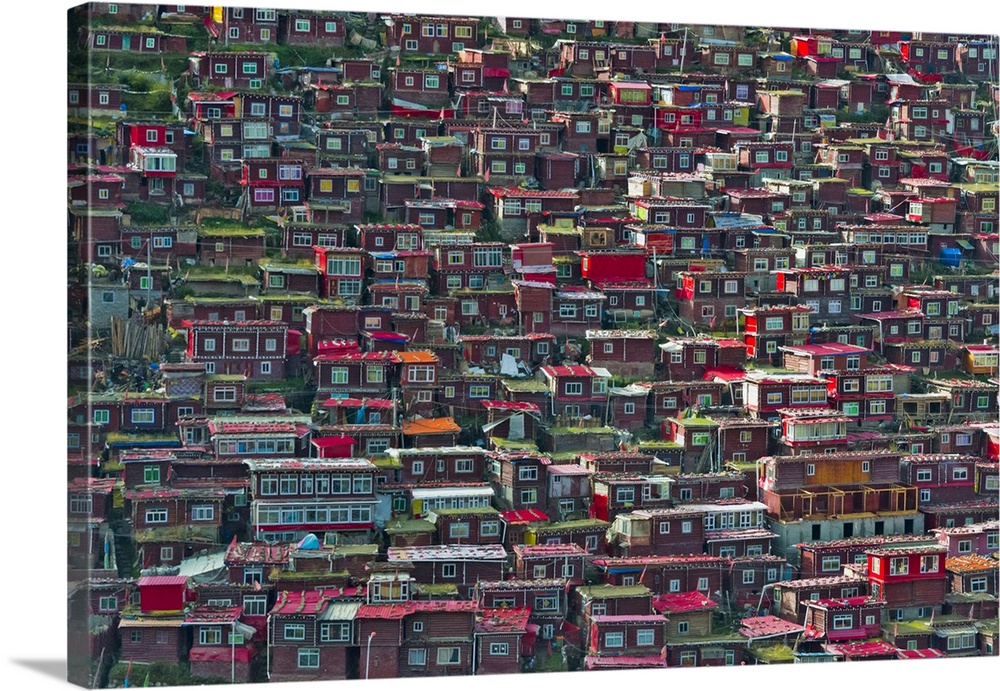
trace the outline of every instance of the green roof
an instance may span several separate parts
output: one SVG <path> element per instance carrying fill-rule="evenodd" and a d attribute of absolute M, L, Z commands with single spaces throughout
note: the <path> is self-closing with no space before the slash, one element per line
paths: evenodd
<path fill-rule="evenodd" d="M 275 581 L 290 580 L 324 581 L 345 580 L 350 577 L 349 571 L 317 572 L 306 572 L 286 571 L 278 569 L 274 569 L 269 574 L 270 578 Z"/>
<path fill-rule="evenodd" d="M 749 650 L 750 654 L 759 660 L 766 663 L 773 663 L 794 662 L 794 655 L 791 647 L 783 644 L 777 644 L 768 646 L 752 646 Z"/>
<path fill-rule="evenodd" d="M 265 235 L 265 231 L 260 229 L 233 227 L 200 227 L 198 230 L 199 235 L 211 237 L 260 237 Z"/>
<path fill-rule="evenodd" d="M 602 427 L 552 427 L 547 429 L 548 433 L 552 435 L 577 434 L 614 434 L 615 430 L 610 427 L 600 426 Z"/>
<path fill-rule="evenodd" d="M 181 299 L 182 302 L 194 305 L 209 305 L 236 304 L 249 302 L 250 297 L 208 297 L 188 295 Z"/>
<path fill-rule="evenodd" d="M 422 595 L 435 596 L 458 595 L 457 585 L 450 583 L 439 583 L 435 584 L 413 584 L 414 591 Z"/>
<path fill-rule="evenodd" d="M 640 451 L 651 449 L 680 449 L 685 447 L 675 442 L 663 440 L 655 440 L 651 441 L 646 441 L 640 442 L 638 446 Z"/>
<path fill-rule="evenodd" d="M 652 591 L 644 585 L 622 585 L 600 584 L 599 585 L 583 586 L 577 588 L 578 592 L 585 597 L 601 599 L 629 597 L 635 597 L 652 594 Z"/>
<path fill-rule="evenodd" d="M 554 532 L 562 530 L 597 528 L 610 526 L 609 522 L 598 519 L 580 519 L 578 520 L 554 523 L 549 525 L 532 527 L 527 530 L 538 533 L 549 532 Z"/>
<path fill-rule="evenodd" d="M 524 440 L 511 440 L 499 437 L 491 437 L 491 441 L 497 448 L 516 450 L 538 450 L 537 444 L 532 441 Z"/>
<path fill-rule="evenodd" d="M 913 620 L 915 621 L 898 622 L 894 622 L 890 625 L 883 626 L 883 631 L 886 632 L 892 631 L 896 635 L 922 634 L 927 633 L 932 633 L 935 629 L 930 625 L 929 620 Z"/>
<path fill-rule="evenodd" d="M 427 520 L 407 518 L 394 520 L 386 523 L 384 528 L 385 532 L 391 535 L 399 533 L 428 532 L 434 532 L 437 528 Z"/>
<path fill-rule="evenodd" d="M 718 423 L 715 421 L 708 418 L 700 417 L 690 417 L 686 418 L 682 418 L 674 420 L 678 425 L 684 426 L 682 427 L 691 426 L 718 427 Z"/>
<path fill-rule="evenodd" d="M 218 539 L 218 531 L 217 527 L 201 526 L 171 526 L 167 527 L 136 531 L 133 537 L 137 543 L 142 543 L 162 541 L 175 541 L 211 542 Z"/>
<path fill-rule="evenodd" d="M 669 645 L 678 645 L 719 642 L 744 642 L 748 640 L 745 636 L 737 633 L 719 633 L 717 634 L 709 634 L 704 636 L 692 637 L 686 635 L 678 636 L 668 636 L 666 643 Z"/>
<path fill-rule="evenodd" d="M 270 266 L 277 268 L 292 268 L 317 269 L 316 262 L 306 259 L 299 259 L 277 258 L 263 257 L 258 260 L 258 264 L 263 268 Z"/>
<path fill-rule="evenodd" d="M 355 545 L 335 545 L 333 554 L 346 556 L 367 555 L 377 555 L 379 551 L 378 545 L 374 544 L 359 544 Z"/>
<path fill-rule="evenodd" d="M 178 442 L 177 434 L 167 434 L 163 433 L 159 434 L 133 434 L 118 432 L 107 433 L 106 440 L 109 443 L 126 443 L 131 442 L 138 443 L 161 442 Z"/>

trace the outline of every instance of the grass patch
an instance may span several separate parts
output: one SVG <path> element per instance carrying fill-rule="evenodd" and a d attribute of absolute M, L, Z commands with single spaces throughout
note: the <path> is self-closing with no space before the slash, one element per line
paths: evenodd
<path fill-rule="evenodd" d="M 126 673 L 129 677 L 129 687 L 137 687 L 144 686 L 148 674 L 148 686 L 180 686 L 230 683 L 228 679 L 206 679 L 191 676 L 187 664 L 154 663 L 150 664 L 136 663 L 131 664 L 131 672 L 128 673 L 130 662 L 119 662 L 110 669 L 108 679 L 108 686 L 114 688 L 122 688 Z"/>

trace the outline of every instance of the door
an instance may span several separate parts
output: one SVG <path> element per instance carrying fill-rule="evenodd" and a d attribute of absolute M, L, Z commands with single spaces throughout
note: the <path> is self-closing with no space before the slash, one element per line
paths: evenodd
<path fill-rule="evenodd" d="M 121 49 L 124 51 L 130 51 L 130 35 L 123 35 L 122 40 L 122 44 Z"/>

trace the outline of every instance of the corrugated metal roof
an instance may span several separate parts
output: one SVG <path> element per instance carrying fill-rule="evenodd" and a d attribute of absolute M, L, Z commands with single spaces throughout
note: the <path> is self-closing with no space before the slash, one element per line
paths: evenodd
<path fill-rule="evenodd" d="M 353 621 L 356 617 L 362 605 L 360 602 L 335 602 L 330 604 L 327 608 L 318 618 L 319 621 Z"/>

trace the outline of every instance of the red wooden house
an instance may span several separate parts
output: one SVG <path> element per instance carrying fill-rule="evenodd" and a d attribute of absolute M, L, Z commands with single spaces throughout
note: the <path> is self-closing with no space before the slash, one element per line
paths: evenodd
<path fill-rule="evenodd" d="M 313 361 L 316 369 L 317 399 L 335 398 L 340 399 L 361 396 L 385 398 L 397 377 L 398 366 L 401 361 L 396 352 L 390 351 L 373 351 L 318 355 Z"/>
<path fill-rule="evenodd" d="M 266 380 L 279 380 L 284 378 L 286 361 L 288 353 L 288 323 L 263 320 L 254 320 L 232 323 L 220 321 L 196 320 L 187 324 L 188 332 L 187 358 L 192 362 L 205 363 L 210 374 L 245 374 L 253 379 Z"/>
<path fill-rule="evenodd" d="M 240 184 L 245 188 L 245 200 L 248 210 L 258 213 L 271 209 L 296 204 L 305 199 L 305 187 L 304 164 L 301 160 L 283 159 L 252 159 L 243 162 Z"/>
<path fill-rule="evenodd" d="M 337 678 L 347 679 L 352 668 L 349 660 L 358 635 L 356 618 L 362 604 L 354 598 L 338 597 L 337 590 L 309 590 L 305 591 L 281 591 L 267 619 L 271 678 L 277 681 L 302 681 Z"/>
<path fill-rule="evenodd" d="M 290 10 L 279 14 L 279 29 L 278 36 L 284 44 L 293 45 L 297 44 L 306 45 L 341 46 L 345 43 L 346 27 L 343 15 L 324 12 L 313 12 L 298 10 Z"/>
<path fill-rule="evenodd" d="M 868 578 L 872 597 L 884 600 L 888 609 L 896 610 L 898 620 L 918 609 L 927 612 L 941 610 L 947 590 L 947 574 L 945 570 L 946 550 L 942 547 L 890 547 L 875 548 L 868 552 Z M 898 616 L 899 610 L 903 610 L 903 617 Z"/>
<path fill-rule="evenodd" d="M 867 596 L 858 596 L 849 598 L 833 599 L 821 599 L 806 603 L 806 623 L 807 631 L 812 631 L 814 636 L 821 637 L 830 642 L 857 640 L 865 640 L 879 637 L 882 630 L 882 611 L 887 601 Z"/>
<path fill-rule="evenodd" d="M 735 322 L 738 309 L 746 304 L 744 295 L 746 274 L 733 272 L 682 272 L 678 273 L 680 286 L 677 290 L 680 318 L 688 322 L 712 328 L 717 324 L 722 325 L 728 320 Z"/>
<path fill-rule="evenodd" d="M 532 610 L 528 607 L 482 608 L 476 622 L 475 639 L 477 643 L 475 668 L 477 674 L 512 674 L 520 671 L 522 657 L 534 654 L 535 634 L 529 631 L 528 621 Z"/>
<path fill-rule="evenodd" d="M 185 576 L 144 576 L 136 582 L 139 592 L 139 613 L 125 615 L 118 621 L 118 629 L 121 642 L 121 653 L 134 662 L 155 662 L 176 663 L 186 658 L 185 654 L 188 646 L 185 628 L 184 606 L 193 599 L 189 591 L 189 578 Z"/>
<path fill-rule="evenodd" d="M 559 415 L 571 418 L 583 415 L 593 415 L 603 420 L 603 412 L 608 400 L 607 387 L 610 375 L 607 371 L 584 366 L 545 366 L 540 369 L 550 389 L 550 398 L 553 415 Z"/>
<path fill-rule="evenodd" d="M 661 354 L 660 359 L 672 381 L 700 381 L 709 370 L 727 372 L 741 370 L 746 360 L 746 352 L 742 342 L 732 339 L 668 337 L 666 343 L 660 345 Z"/>
<path fill-rule="evenodd" d="M 191 54 L 189 69 L 195 84 L 199 86 L 210 86 L 228 89 L 261 89 L 268 77 L 271 59 L 268 53 L 247 51 L 248 52 L 196 52 Z"/>
<path fill-rule="evenodd" d="M 365 459 L 261 459 L 246 461 L 251 477 L 251 528 L 259 538 L 284 536 L 295 541 L 310 532 L 331 532 L 349 537 L 353 535 L 367 537 L 373 525 L 373 510 L 375 502 L 374 483 L 375 466 Z"/>
<path fill-rule="evenodd" d="M 320 297 L 338 297 L 345 300 L 350 304 L 359 300 L 364 282 L 365 250 L 353 247 L 313 247 L 316 264 L 320 269 L 322 277 Z"/>

